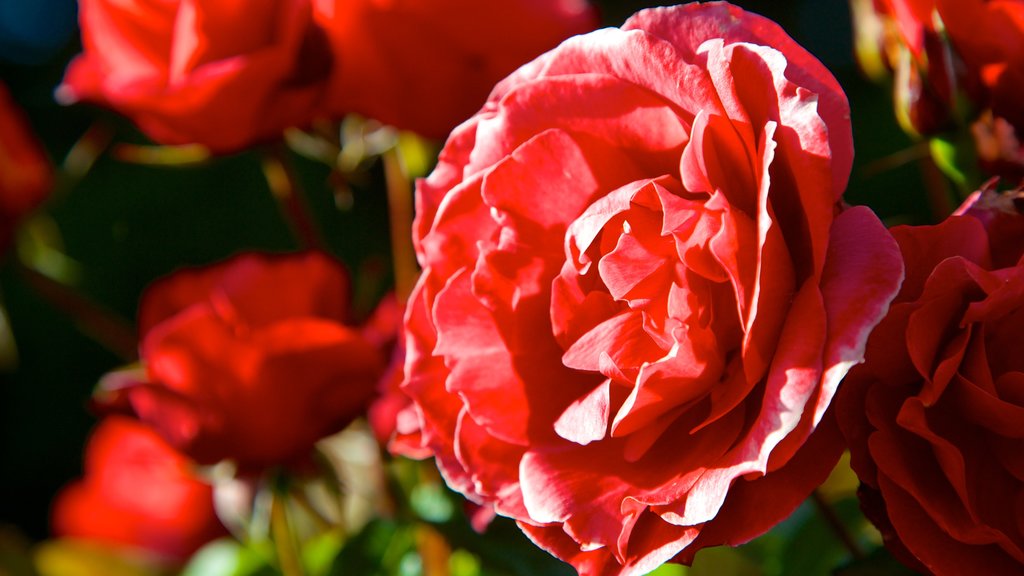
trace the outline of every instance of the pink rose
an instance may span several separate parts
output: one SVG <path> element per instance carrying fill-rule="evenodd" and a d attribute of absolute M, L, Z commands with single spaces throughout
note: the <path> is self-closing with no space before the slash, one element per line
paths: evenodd
<path fill-rule="evenodd" d="M 643 10 L 623 26 L 572 38 L 500 82 L 481 111 L 453 132 L 432 175 L 418 184 L 415 241 L 423 272 L 406 311 L 406 392 L 416 404 L 423 440 L 453 488 L 511 518 L 538 544 L 586 574 L 642 574 L 669 560 L 688 563 L 700 547 L 748 541 L 788 515 L 829 472 L 843 446 L 828 408 L 838 382 L 861 357 L 867 335 L 885 311 L 903 276 L 898 249 L 877 218 L 866 208 L 844 208 L 841 199 L 853 158 L 848 105 L 840 87 L 824 67 L 773 23 L 724 2 Z"/>

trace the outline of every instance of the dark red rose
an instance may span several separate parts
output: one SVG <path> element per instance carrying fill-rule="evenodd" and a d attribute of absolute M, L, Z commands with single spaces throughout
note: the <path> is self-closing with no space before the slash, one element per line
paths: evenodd
<path fill-rule="evenodd" d="M 214 512 L 212 487 L 194 476 L 189 460 L 175 451 L 149 427 L 131 419 L 115 416 L 103 420 L 93 433 L 86 447 L 84 477 L 63 489 L 55 499 L 52 512 L 52 530 L 56 536 L 92 540 L 120 547 L 144 551 L 172 562 L 182 562 L 204 544 L 227 533 Z"/>
<path fill-rule="evenodd" d="M 51 164 L 20 110 L 4 85 L 0 82 L 0 252 L 6 247 L 17 221 L 43 201 L 53 188 L 53 173 Z"/>
<path fill-rule="evenodd" d="M 319 253 L 283 256 L 243 255 L 205 269 L 179 272 L 150 286 L 143 298 L 139 313 L 143 336 L 140 352 L 145 376 L 125 383 L 125 378 L 113 379 L 139 418 L 152 425 L 173 445 L 202 464 L 228 459 L 248 470 L 303 461 L 316 441 L 337 431 L 364 412 L 384 369 L 383 352 L 355 328 L 345 325 L 348 302 L 346 274 L 338 263 Z"/>
<path fill-rule="evenodd" d="M 83 0 L 78 4 L 84 51 L 70 65 L 57 95 L 69 102 L 83 100 L 110 107 L 132 119 L 151 138 L 165 144 L 200 143 L 217 152 L 235 151 L 256 141 L 275 138 L 287 127 L 305 124 L 318 113 L 333 63 L 325 33 L 314 23 L 310 0 L 265 0 L 258 2 L 239 0 Z"/>
<path fill-rule="evenodd" d="M 1024 571 L 1024 528 L 1021 524 L 1024 488 L 1024 365 L 1019 347 L 1024 335 L 1024 217 L 1016 212 L 1011 198 L 988 190 L 974 195 L 958 213 L 937 226 L 903 226 L 892 229 L 906 261 L 907 278 L 890 311 L 869 339 L 865 364 L 854 369 L 842 386 L 836 401 L 836 415 L 850 446 L 852 466 L 862 481 L 862 504 L 896 555 L 915 568 L 938 574 L 1010 574 Z"/>
<path fill-rule="evenodd" d="M 586 574 L 643 574 L 669 559 L 688 563 L 703 546 L 746 542 L 787 516 L 830 471 L 843 447 L 828 407 L 840 378 L 859 360 L 869 331 L 885 312 L 902 276 L 898 249 L 878 219 L 866 208 L 844 209 L 841 199 L 852 161 L 849 109 L 841 89 L 825 68 L 772 22 L 721 2 L 644 10 L 618 28 L 572 38 L 500 82 L 481 111 L 453 132 L 432 175 L 418 184 L 414 239 L 423 273 L 408 304 L 406 380 L 402 389 L 416 402 L 424 446 L 431 450 L 451 487 L 515 520 L 534 541 Z"/>
<path fill-rule="evenodd" d="M 597 28 L 597 15 L 585 0 L 503 0 L 499 2 L 481 2 L 477 0 L 315 0 L 318 19 L 329 33 L 339 62 L 331 87 L 331 108 L 344 113 L 354 111 L 392 125 L 438 139 L 447 136 L 450 130 L 480 108 L 494 84 L 521 65 L 570 36 Z"/>

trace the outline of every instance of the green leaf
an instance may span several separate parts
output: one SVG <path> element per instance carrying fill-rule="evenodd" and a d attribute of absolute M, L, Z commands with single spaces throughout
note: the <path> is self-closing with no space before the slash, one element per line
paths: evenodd
<path fill-rule="evenodd" d="M 187 565 L 181 572 L 180 576 L 275 576 L 278 572 L 268 563 L 266 554 L 254 547 L 246 547 L 234 540 L 228 539 L 221 539 L 208 544 L 194 554 Z"/>
<path fill-rule="evenodd" d="M 902 565 L 883 546 L 875 549 L 864 558 L 859 560 L 853 561 L 834 571 L 834 576 L 913 576 L 917 573 Z"/>
<path fill-rule="evenodd" d="M 350 537 L 334 560 L 327 574 L 331 576 L 393 576 L 400 573 L 401 565 L 405 557 L 410 551 L 415 553 L 415 546 L 411 526 L 403 525 L 387 519 L 377 519 L 366 525 L 359 533 Z"/>

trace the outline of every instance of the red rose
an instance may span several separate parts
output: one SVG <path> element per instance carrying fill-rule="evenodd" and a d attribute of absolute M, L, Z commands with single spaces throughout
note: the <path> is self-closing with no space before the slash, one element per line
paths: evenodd
<path fill-rule="evenodd" d="M 344 113 L 354 111 L 392 125 L 441 139 L 456 125 L 471 115 L 482 105 L 493 85 L 507 74 L 569 36 L 593 30 L 598 24 L 595 11 L 583 0 L 503 0 L 497 3 L 474 0 L 316 0 L 317 16 L 329 33 L 340 63 L 332 80 L 331 99 L 334 109 Z"/>
<path fill-rule="evenodd" d="M 111 417 L 101 422 L 92 435 L 85 452 L 85 477 L 67 487 L 55 498 L 52 513 L 52 529 L 57 536 L 87 539 L 147 551 L 171 561 L 183 561 L 204 544 L 226 533 L 214 511 L 212 488 L 193 475 L 190 461 L 175 451 L 147 426 L 124 417 Z"/>
<path fill-rule="evenodd" d="M 44 200 L 53 187 L 53 174 L 51 165 L 21 111 L 11 97 L 6 87 L 0 82 L 0 250 L 4 249 L 18 220 Z"/>
<path fill-rule="evenodd" d="M 938 13 L 957 53 L 963 60 L 970 72 L 987 92 L 987 102 L 997 116 L 1005 118 L 1020 130 L 1024 130 L 1024 109 L 1019 96 L 1024 89 L 1024 0 L 935 0 Z"/>
<path fill-rule="evenodd" d="M 1020 351 L 1024 328 L 1024 217 L 1016 213 L 1009 198 L 987 191 L 971 199 L 963 212 L 936 226 L 903 226 L 892 229 L 906 260 L 907 278 L 890 311 L 869 339 L 865 364 L 852 371 L 836 397 L 836 415 L 850 446 L 852 466 L 862 481 L 862 504 L 869 517 L 877 524 L 894 554 L 913 567 L 938 574 L 1016 574 L 1024 570 L 1024 466 L 1021 458 L 1024 433 L 1024 365 Z"/>
<path fill-rule="evenodd" d="M 670 559 L 687 563 L 702 546 L 748 541 L 788 515 L 826 475 L 843 449 L 828 408 L 838 381 L 860 357 L 869 330 L 881 318 L 902 277 L 897 247 L 874 215 L 864 207 L 844 210 L 841 201 L 853 155 L 847 101 L 829 72 L 773 23 L 723 2 L 643 10 L 623 26 L 571 39 L 499 83 L 481 112 L 453 132 L 432 175 L 418 184 L 415 241 L 423 273 L 408 304 L 406 390 L 420 414 L 423 438 L 452 487 L 516 520 L 532 539 L 585 574 L 641 574 Z"/>
<path fill-rule="evenodd" d="M 957 99 L 966 95 L 983 114 L 960 119 L 972 123 L 980 161 L 990 171 L 1015 178 L 1024 177 L 1024 110 L 1019 95 L 1024 92 L 1024 0 L 875 0 L 874 7 L 883 20 L 892 20 L 896 38 L 888 48 L 890 65 L 896 69 L 896 102 L 901 121 L 921 134 L 931 135 L 950 128 L 949 120 L 961 112 Z"/>
<path fill-rule="evenodd" d="M 307 123 L 317 112 L 332 65 L 330 50 L 325 34 L 314 24 L 310 0 L 268 0 L 257 2 L 234 0 L 82 0 L 78 5 L 84 52 L 70 64 L 58 94 L 66 101 L 85 100 L 110 107 L 134 120 L 152 139 L 165 144 L 201 143 L 217 152 L 233 151 L 259 140 L 275 138 L 286 127 Z"/>
<path fill-rule="evenodd" d="M 229 458 L 248 470 L 302 461 L 316 441 L 339 430 L 365 410 L 384 367 L 381 351 L 353 328 L 345 325 L 348 299 L 345 272 L 337 263 L 318 253 L 284 256 L 243 255 L 206 269 L 181 272 L 153 284 L 143 298 L 139 313 L 143 336 L 140 353 L 146 375 L 121 391 L 139 418 L 154 426 L 171 444 L 204 465 Z"/>

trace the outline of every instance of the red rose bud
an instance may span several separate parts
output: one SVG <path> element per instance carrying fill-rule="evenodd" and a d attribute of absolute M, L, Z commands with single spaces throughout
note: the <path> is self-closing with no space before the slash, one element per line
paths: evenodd
<path fill-rule="evenodd" d="M 57 96 L 65 102 L 87 101 L 109 107 L 131 118 L 151 139 L 164 144 L 200 143 L 216 152 L 234 151 L 259 141 L 276 138 L 287 127 L 305 124 L 322 111 L 321 102 L 333 63 L 325 33 L 314 22 L 310 0 L 267 0 L 255 3 L 241 0 L 174 0 L 146 1 L 82 0 L 78 5 L 84 52 L 71 62 Z"/>
<path fill-rule="evenodd" d="M 454 127 L 480 108 L 494 84 L 513 70 L 572 35 L 589 31 L 599 26 L 596 13 L 586 0 L 502 0 L 498 3 L 475 0 L 314 0 L 317 19 L 328 33 L 340 63 L 331 81 L 331 109 L 340 113 L 357 112 L 388 124 L 435 138 L 443 138 Z"/>
<path fill-rule="evenodd" d="M 243 471 L 303 463 L 317 440 L 338 431 L 364 412 L 384 369 L 383 352 L 346 323 L 348 300 L 345 272 L 338 263 L 319 253 L 282 256 L 246 254 L 207 268 L 179 272 L 153 284 L 144 295 L 139 312 L 143 338 L 140 352 L 146 375 L 130 383 L 120 382 L 120 397 L 125 396 L 139 418 L 155 427 L 171 444 L 201 463 L 208 464 L 227 459 L 236 462 Z"/>
<path fill-rule="evenodd" d="M 916 136 L 930 136 L 950 129 L 957 114 L 957 102 L 960 79 L 957 69 L 958 64 L 937 18 L 933 0 L 859 0 L 853 4 L 854 21 L 858 36 L 857 53 L 862 66 L 877 78 L 885 75 L 879 69 L 879 58 L 894 74 L 894 103 L 897 119 L 904 131 Z"/>
<path fill-rule="evenodd" d="M 914 567 L 936 574 L 963 574 L 965 567 L 984 574 L 1014 574 L 1024 572 L 1024 533 L 1021 526 L 1021 495 L 1024 491 L 1020 442 L 1024 435 L 1024 368 L 1019 347 L 1024 337 L 1024 219 L 1016 205 L 1021 192 L 999 195 L 990 188 L 974 194 L 958 212 L 937 226 L 899 226 L 892 230 L 906 261 L 907 277 L 888 314 L 870 337 L 864 364 L 851 371 L 837 397 L 835 410 L 842 430 L 849 442 L 852 465 L 864 486 L 864 505 L 896 556 Z"/>
<path fill-rule="evenodd" d="M 194 475 L 189 460 L 176 452 L 148 427 L 136 421 L 121 417 L 111 417 L 101 422 L 93 433 L 86 447 L 84 477 L 63 489 L 55 499 L 52 512 L 52 530 L 56 536 L 96 541 L 115 547 L 145 552 L 172 563 L 182 563 L 201 546 L 227 532 L 214 513 L 212 488 Z"/>
<path fill-rule="evenodd" d="M 40 144 L 32 132 L 31 128 L 5 86 L 0 82 L 0 250 L 6 247 L 17 221 L 43 201 L 51 191 L 54 183 L 52 167 Z"/>
<path fill-rule="evenodd" d="M 881 319 L 903 276 L 898 248 L 877 218 L 866 208 L 844 208 L 842 199 L 853 155 L 848 101 L 830 72 L 772 22 L 722 2 L 640 11 L 620 29 L 606 29 L 568 40 L 499 83 L 480 112 L 453 132 L 432 175 L 418 183 L 414 238 L 422 273 L 407 308 L 405 391 L 414 401 L 422 435 L 451 487 L 515 520 L 532 540 L 586 575 L 643 574 L 669 560 L 688 563 L 705 546 L 746 542 L 781 521 L 826 477 L 844 448 L 828 408 L 839 381 L 862 357 L 867 334 Z"/>

